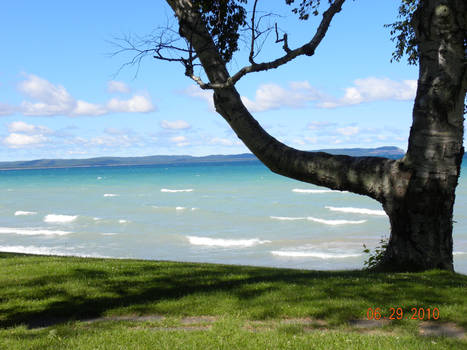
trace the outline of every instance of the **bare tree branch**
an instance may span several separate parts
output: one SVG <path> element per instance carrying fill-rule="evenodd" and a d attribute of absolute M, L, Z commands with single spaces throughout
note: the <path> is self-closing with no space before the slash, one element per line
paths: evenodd
<path fill-rule="evenodd" d="M 317 29 L 315 34 L 309 42 L 296 49 L 292 50 L 288 49 L 288 45 L 284 39 L 284 49 L 287 54 L 272 61 L 260 63 L 253 63 L 240 69 L 237 73 L 229 77 L 223 82 L 209 83 L 205 83 L 201 81 L 194 80 L 202 89 L 220 89 L 234 86 L 243 76 L 250 73 L 264 71 L 277 68 L 289 62 L 302 55 L 312 56 L 320 43 L 324 37 L 335 14 L 341 11 L 342 6 L 345 0 L 337 0 L 331 4 L 328 10 L 323 13 L 323 17 L 320 24 Z"/>
<path fill-rule="evenodd" d="M 284 51 L 287 53 L 289 53 L 291 51 L 288 45 L 288 37 L 287 33 L 284 33 L 282 38 L 280 40 L 279 37 L 277 23 L 275 25 L 276 40 L 275 43 L 284 42 L 283 47 Z"/>
<path fill-rule="evenodd" d="M 251 46 L 250 50 L 249 61 L 251 64 L 255 64 L 254 59 L 254 46 L 256 38 L 255 18 L 256 13 L 256 9 L 258 0 L 255 0 L 253 8 L 253 11 L 251 21 Z"/>

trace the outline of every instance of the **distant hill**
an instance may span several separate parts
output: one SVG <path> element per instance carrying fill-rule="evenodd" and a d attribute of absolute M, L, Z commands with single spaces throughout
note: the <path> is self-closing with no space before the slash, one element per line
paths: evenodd
<path fill-rule="evenodd" d="M 385 147 L 373 148 L 361 148 L 339 149 L 322 149 L 318 151 L 336 155 L 338 154 L 343 155 L 356 156 L 354 157 L 363 156 L 368 156 L 383 157 L 387 158 L 396 159 L 402 158 L 405 153 L 405 151 L 397 147 L 391 146 L 383 146 Z"/>
<path fill-rule="evenodd" d="M 0 170 L 25 169 L 52 168 L 94 167 L 109 166 L 123 166 L 152 165 L 165 164 L 169 165 L 184 164 L 207 163 L 244 162 L 254 162 L 259 160 L 252 154 L 247 153 L 235 155 L 213 155 L 197 157 L 186 155 L 167 155 L 136 157 L 103 157 L 84 159 L 44 159 L 28 161 L 0 162 Z M 388 147 L 372 148 L 330 149 L 316 150 L 319 152 L 324 152 L 332 154 L 338 154 L 354 156 L 375 156 L 396 159 L 400 158 L 404 155 L 404 151 L 396 147 Z"/>

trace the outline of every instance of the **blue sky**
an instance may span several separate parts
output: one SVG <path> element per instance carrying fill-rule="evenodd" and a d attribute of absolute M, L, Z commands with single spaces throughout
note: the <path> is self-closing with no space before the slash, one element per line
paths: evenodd
<path fill-rule="evenodd" d="M 189 154 L 194 155 L 243 153 L 247 151 L 222 118 L 213 111 L 210 92 L 201 90 L 185 76 L 181 64 L 157 61 L 149 58 L 142 61 L 140 67 L 120 67 L 132 58 L 131 54 L 110 55 L 118 49 L 112 42 L 127 35 L 143 36 L 170 22 L 175 23 L 170 9 L 163 0 L 106 1 L 51 1 L 16 0 L 0 2 L 0 48 L 0 161 L 44 158 L 84 158 L 98 156 L 136 156 L 166 154 Z M 384 25 L 396 20 L 398 0 L 348 0 L 340 13 L 336 15 L 326 37 L 313 57 L 302 57 L 273 71 L 247 75 L 236 85 L 246 104 L 262 125 L 278 139 L 296 148 L 307 150 L 324 148 L 396 146 L 406 149 L 418 68 L 404 63 L 389 63 L 394 46 Z M 311 39 L 316 27 L 316 19 L 300 23 L 283 0 L 261 0 L 260 10 L 281 14 L 269 20 L 288 32 L 290 48 L 294 48 Z M 272 34 L 256 61 L 270 60 L 282 54 L 280 45 L 275 44 Z M 241 42 L 241 49 L 228 66 L 232 75 L 247 62 L 248 50 Z"/>

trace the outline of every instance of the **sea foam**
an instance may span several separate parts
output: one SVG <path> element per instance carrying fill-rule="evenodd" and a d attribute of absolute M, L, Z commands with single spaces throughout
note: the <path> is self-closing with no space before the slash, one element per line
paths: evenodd
<path fill-rule="evenodd" d="M 160 190 L 161 192 L 170 193 L 187 192 L 191 192 L 194 190 L 192 189 L 166 189 L 164 188 Z"/>
<path fill-rule="evenodd" d="M 117 194 L 107 193 L 102 196 L 106 197 L 116 197 L 120 195 Z"/>
<path fill-rule="evenodd" d="M 0 245 L 0 251 L 5 252 L 19 253 L 41 255 L 46 255 L 67 256 L 88 257 L 105 258 L 109 257 L 97 254 L 83 254 L 71 253 L 66 251 L 67 248 L 61 247 L 54 247 L 32 246 L 6 246 Z"/>
<path fill-rule="evenodd" d="M 27 211 L 17 211 L 13 214 L 16 216 L 20 216 L 35 215 L 37 214 L 37 212 Z"/>
<path fill-rule="evenodd" d="M 39 228 L 18 228 L 0 227 L 0 234 L 7 234 L 28 235 L 48 235 L 46 236 L 58 235 L 58 236 L 70 234 L 71 232 L 67 231 L 55 230 L 51 230 Z"/>
<path fill-rule="evenodd" d="M 292 189 L 292 192 L 301 193 L 319 194 L 324 193 L 328 193 L 333 192 L 332 190 L 328 190 L 312 189 Z"/>
<path fill-rule="evenodd" d="M 58 223 L 62 224 L 65 223 L 69 223 L 74 221 L 79 217 L 76 215 L 64 215 L 54 214 L 50 214 L 45 216 L 43 221 L 47 223 Z"/>
<path fill-rule="evenodd" d="M 261 244 L 269 243 L 272 241 L 266 240 L 261 240 L 257 238 L 249 239 L 222 239 L 206 237 L 186 236 L 186 237 L 192 245 L 197 245 L 217 247 L 234 247 L 241 248 L 250 247 Z"/>
<path fill-rule="evenodd" d="M 276 256 L 296 258 L 308 258 L 331 259 L 340 259 L 361 256 L 363 254 L 349 253 L 341 253 L 323 252 L 315 251 L 317 252 L 305 251 L 271 251 L 271 254 Z"/>
<path fill-rule="evenodd" d="M 362 214 L 371 215 L 383 216 L 387 216 L 387 215 L 384 210 L 375 210 L 363 208 L 345 207 L 341 207 L 325 206 L 325 208 L 334 211 L 348 213 Z"/>
<path fill-rule="evenodd" d="M 349 220 L 328 220 L 311 217 L 307 217 L 307 220 L 328 225 L 337 225 L 356 224 L 361 224 L 366 222 L 368 220 L 359 220 L 355 221 Z"/>
<path fill-rule="evenodd" d="M 270 216 L 271 219 L 283 221 L 291 221 L 300 220 L 304 220 L 307 218 L 305 217 L 284 217 L 274 216 Z"/>

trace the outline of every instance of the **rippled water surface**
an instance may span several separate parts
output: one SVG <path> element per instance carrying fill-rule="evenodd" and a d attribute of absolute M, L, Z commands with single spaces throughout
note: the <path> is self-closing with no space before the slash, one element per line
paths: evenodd
<path fill-rule="evenodd" d="M 379 203 L 366 197 L 345 192 L 333 191 L 275 175 L 259 163 L 226 163 L 220 164 L 173 166 L 109 167 L 0 171 L 0 251 L 69 255 L 207 262 L 314 269 L 340 269 L 361 268 L 366 257 L 362 252 L 364 243 L 371 248 L 375 247 L 382 236 L 389 233 L 388 219 Z M 454 236 L 454 258 L 457 271 L 467 273 L 467 186 L 464 173 L 456 193 Z"/>

